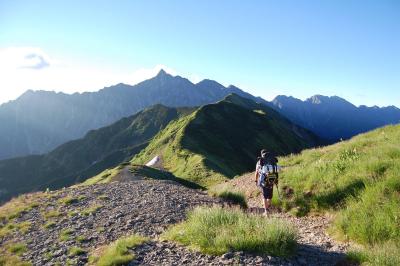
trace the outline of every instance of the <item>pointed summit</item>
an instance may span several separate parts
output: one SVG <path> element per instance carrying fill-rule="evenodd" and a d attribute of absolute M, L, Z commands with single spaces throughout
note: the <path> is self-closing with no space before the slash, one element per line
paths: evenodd
<path fill-rule="evenodd" d="M 336 96 L 328 96 L 318 95 L 314 95 L 305 101 L 315 105 L 328 105 L 335 106 L 337 109 L 338 107 L 345 108 L 351 108 L 353 109 L 357 107 L 353 105 L 353 104 L 340 97 Z"/>
<path fill-rule="evenodd" d="M 160 69 L 160 70 L 156 76 L 159 77 L 160 77 L 164 76 L 169 75 L 164 69 Z"/>

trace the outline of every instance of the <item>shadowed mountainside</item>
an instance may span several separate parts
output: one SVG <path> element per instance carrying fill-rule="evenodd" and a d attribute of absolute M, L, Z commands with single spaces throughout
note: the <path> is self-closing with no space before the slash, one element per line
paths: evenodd
<path fill-rule="evenodd" d="M 152 105 L 161 104 L 172 107 L 199 106 L 217 102 L 232 93 L 270 106 L 299 126 L 311 130 L 320 137 L 334 142 L 341 138 L 345 139 L 355 135 L 384 125 L 398 123 L 400 119 L 400 110 L 393 106 L 380 108 L 363 106 L 357 107 L 346 101 L 336 96 L 330 97 L 316 95 L 305 101 L 285 96 L 278 96 L 272 102 L 268 102 L 261 98 L 251 95 L 232 85 L 225 87 L 217 82 L 207 79 L 195 84 L 186 79 L 179 76 L 172 76 L 161 70 L 157 76 L 134 85 L 119 84 L 105 88 L 96 92 L 91 92 L 68 94 L 45 91 L 27 91 L 16 100 L 0 105 L 0 159 L 33 154 L 41 154 L 49 151 L 67 141 L 83 137 L 90 130 L 99 128 L 110 124 L 124 117 L 132 115 Z"/>
<path fill-rule="evenodd" d="M 164 163 L 163 167 L 177 176 L 191 180 L 205 186 L 249 171 L 254 167 L 260 148 L 264 147 L 279 155 L 297 152 L 309 147 L 319 145 L 323 142 L 312 133 L 295 125 L 272 109 L 264 105 L 242 97 L 232 94 L 216 104 L 205 105 L 190 115 L 174 121 L 158 134 L 154 138 L 146 148 L 131 161 L 135 163 L 145 163 L 157 155 L 161 157 Z"/>
<path fill-rule="evenodd" d="M 320 95 L 316 95 L 304 101 L 292 97 L 282 96 L 277 96 L 269 105 L 279 112 L 283 114 L 293 122 L 301 126 L 310 130 L 322 138 L 330 140 L 334 142 L 343 139 L 347 139 L 358 134 L 386 125 L 400 123 L 400 110 L 394 106 L 383 107 L 381 108 L 375 106 L 371 107 L 363 106 L 357 107 L 343 99 L 336 96 L 329 97 Z"/>
<path fill-rule="evenodd" d="M 112 167 L 130 158 L 137 153 L 147 145 L 149 140 L 173 120 L 188 114 L 194 110 L 190 108 L 171 108 L 160 105 L 156 105 L 138 113 L 138 114 L 120 120 L 109 126 L 97 130 L 93 130 L 87 133 L 84 138 L 68 142 L 60 146 L 54 150 L 44 155 L 35 155 L 24 157 L 9 159 L 0 161 L 0 201 L 7 199 L 16 194 L 49 188 L 58 188 L 80 182 L 102 171 L 107 168 Z"/>
<path fill-rule="evenodd" d="M 89 130 L 96 129 L 110 124 L 124 117 L 132 115 L 146 108 L 156 104 L 161 104 L 172 107 L 200 106 L 220 100 L 230 93 L 235 93 L 259 101 L 265 101 L 248 94 L 233 86 L 225 87 L 215 81 L 205 80 L 195 84 L 186 79 L 179 76 L 172 76 L 161 70 L 157 76 L 134 85 L 119 84 L 105 88 L 97 92 L 91 92 L 68 94 L 45 91 L 27 91 L 16 100 L 0 105 L 0 159 L 33 154 L 39 154 L 47 152 L 67 141 L 83 137 Z"/>

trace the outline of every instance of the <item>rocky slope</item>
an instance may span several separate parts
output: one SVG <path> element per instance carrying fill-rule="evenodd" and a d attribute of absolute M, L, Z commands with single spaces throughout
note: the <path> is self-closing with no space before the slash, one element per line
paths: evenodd
<path fill-rule="evenodd" d="M 168 241 L 161 241 L 157 238 L 168 226 L 184 219 L 187 211 L 197 205 L 224 204 L 220 200 L 213 198 L 198 190 L 190 189 L 172 181 L 164 180 L 154 180 L 131 174 L 127 171 L 122 171 L 120 176 L 116 176 L 117 181 L 105 184 L 99 184 L 73 187 L 57 191 L 24 196 L 27 203 L 33 203 L 30 208 L 20 212 L 12 220 L 6 221 L 3 217 L 1 229 L 5 227 L 8 223 L 25 224 L 26 230 L 13 230 L 9 233 L 0 237 L 0 254 L 11 243 L 25 243 L 28 249 L 20 255 L 23 260 L 31 261 L 35 265 L 50 265 L 61 264 L 86 265 L 90 254 L 95 250 L 123 236 L 136 233 L 149 237 L 149 241 L 129 251 L 137 255 L 129 265 L 333 265 L 342 258 L 344 247 L 334 244 L 328 244 L 320 234 L 324 228 L 324 220 L 315 221 L 309 224 L 305 223 L 298 224 L 296 220 L 289 220 L 299 227 L 310 231 L 303 230 L 302 235 L 309 235 L 302 239 L 298 254 L 290 259 L 285 259 L 267 256 L 260 256 L 238 252 L 230 252 L 220 256 L 204 255 Z M 71 247 L 79 247 L 84 251 L 79 254 L 70 254 Z M 325 242 L 324 249 L 318 242 L 322 237 Z M 5 209 L 6 205 L 0 208 L 0 212 Z"/>
<path fill-rule="evenodd" d="M 88 252 L 97 247 L 111 242 L 125 235 L 136 233 L 156 239 L 159 234 L 165 230 L 168 225 L 181 221 L 185 216 L 187 210 L 197 205 L 212 204 L 220 202 L 209 197 L 203 192 L 190 189 L 171 181 L 135 180 L 137 181 L 114 182 L 107 184 L 100 184 L 88 186 L 81 186 L 39 195 L 35 199 L 38 206 L 22 214 L 14 220 L 14 224 L 29 223 L 29 230 L 25 233 L 15 232 L 2 238 L 0 242 L 2 246 L 9 242 L 17 242 L 26 243 L 28 251 L 21 255 L 23 259 L 31 261 L 35 265 L 53 265 L 58 262 L 64 265 L 71 262 L 78 265 L 83 265 L 88 262 Z M 87 252 L 78 256 L 68 256 L 68 251 L 71 246 L 79 246 Z"/>

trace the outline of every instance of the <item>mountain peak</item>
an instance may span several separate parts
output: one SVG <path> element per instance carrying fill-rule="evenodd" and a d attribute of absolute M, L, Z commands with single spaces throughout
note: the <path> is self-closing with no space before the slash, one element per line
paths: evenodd
<path fill-rule="evenodd" d="M 278 95 L 273 99 L 273 103 L 275 101 L 302 101 L 298 99 L 293 97 L 294 96 Z"/>
<path fill-rule="evenodd" d="M 159 77 L 170 75 L 163 69 L 160 69 L 160 70 L 156 76 Z"/>
<path fill-rule="evenodd" d="M 234 102 L 243 100 L 244 98 L 235 93 L 231 93 L 229 94 L 221 101 L 225 101 Z"/>
<path fill-rule="evenodd" d="M 305 101 L 314 104 L 331 104 L 338 106 L 355 108 L 355 106 L 351 103 L 340 97 L 336 96 L 328 96 L 318 95 L 314 95 Z"/>
<path fill-rule="evenodd" d="M 312 103 L 313 104 L 320 104 L 325 100 L 329 98 L 326 96 L 319 95 L 315 95 L 313 96 L 308 99 L 307 100 L 307 101 Z"/>
<path fill-rule="evenodd" d="M 227 88 L 234 91 L 243 91 L 241 89 L 233 85 L 229 85 Z"/>

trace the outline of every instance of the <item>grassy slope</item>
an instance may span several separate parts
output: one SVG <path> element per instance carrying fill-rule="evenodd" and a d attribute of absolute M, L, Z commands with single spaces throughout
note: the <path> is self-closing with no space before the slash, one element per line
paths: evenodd
<path fill-rule="evenodd" d="M 312 211 L 332 211 L 336 213 L 334 228 L 339 237 L 352 240 L 371 248 L 375 252 L 378 246 L 385 245 L 400 252 L 399 244 L 400 238 L 400 125 L 381 128 L 355 137 L 348 141 L 341 142 L 324 148 L 307 150 L 298 155 L 281 158 L 281 164 L 287 167 L 281 175 L 281 187 L 286 186 L 294 189 L 294 194 L 285 200 L 284 205 L 287 209 L 294 209 L 299 215 Z M 374 255 L 373 258 L 381 256 L 381 263 L 371 259 L 370 263 L 386 264 L 394 258 L 387 255 Z"/>
<path fill-rule="evenodd" d="M 82 181 L 89 177 L 99 173 L 108 168 L 113 167 L 125 160 L 130 158 L 146 146 L 151 138 L 168 124 L 172 120 L 188 114 L 194 109 L 186 108 L 171 108 L 160 105 L 156 105 L 128 118 L 124 118 L 109 126 L 97 130 L 93 130 L 86 134 L 84 138 L 66 143 L 60 146 L 48 154 L 24 157 L 0 161 L 0 201 L 8 198 L 19 193 L 28 192 L 34 190 L 49 188 L 58 188 Z"/>
<path fill-rule="evenodd" d="M 271 109 L 267 107 L 235 95 L 231 95 L 221 102 L 204 106 L 192 114 L 179 120 L 173 122 L 157 135 L 145 149 L 132 159 L 132 163 L 141 164 L 145 163 L 157 155 L 161 155 L 165 168 L 178 177 L 185 178 L 204 186 L 208 186 L 251 170 L 254 166 L 257 155 L 262 146 L 279 154 L 286 154 L 299 151 L 305 148 L 318 144 L 318 139 L 311 133 L 295 126 Z"/>
<path fill-rule="evenodd" d="M 273 255 L 286 257 L 292 255 L 296 249 L 296 245 L 297 233 L 291 225 L 284 221 L 276 219 L 266 219 L 260 216 L 246 214 L 237 209 L 226 209 L 219 207 L 206 208 L 204 207 L 197 207 L 189 213 L 187 220 L 179 224 L 172 227 L 163 234 L 162 238 L 177 241 L 194 249 L 206 253 L 217 255 L 221 255 L 229 251 L 244 251 L 252 253 Z"/>

